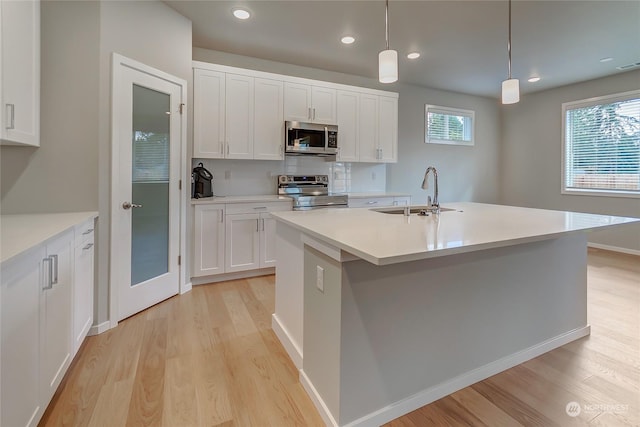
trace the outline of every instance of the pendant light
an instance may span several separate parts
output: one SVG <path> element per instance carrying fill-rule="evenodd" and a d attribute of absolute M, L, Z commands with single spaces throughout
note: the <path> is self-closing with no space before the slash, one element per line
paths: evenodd
<path fill-rule="evenodd" d="M 388 6 L 388 0 L 386 0 L 385 19 L 386 50 L 381 51 L 379 54 L 379 81 L 382 83 L 392 83 L 398 81 L 398 66 L 397 51 L 389 49 Z"/>
<path fill-rule="evenodd" d="M 509 23 L 508 30 L 509 28 L 508 45 L 508 79 L 502 82 L 502 104 L 511 104 L 519 102 L 520 97 L 519 92 L 519 79 L 512 79 L 511 62 L 511 0 L 509 0 Z"/>

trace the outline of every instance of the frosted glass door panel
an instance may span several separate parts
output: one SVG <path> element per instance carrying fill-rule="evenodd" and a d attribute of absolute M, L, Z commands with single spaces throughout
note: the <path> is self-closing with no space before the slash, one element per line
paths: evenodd
<path fill-rule="evenodd" d="M 141 206 L 132 208 L 131 235 L 131 287 L 169 272 L 169 187 L 170 133 L 170 95 L 133 84 L 132 184 L 132 204 Z"/>

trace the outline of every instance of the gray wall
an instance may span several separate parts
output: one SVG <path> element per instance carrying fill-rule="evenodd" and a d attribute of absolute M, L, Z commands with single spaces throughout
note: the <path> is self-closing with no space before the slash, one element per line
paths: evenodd
<path fill-rule="evenodd" d="M 499 195 L 498 186 L 499 172 L 500 122 L 499 105 L 496 100 L 463 94 L 433 90 L 417 86 L 400 84 L 382 84 L 373 79 L 265 60 L 198 48 L 193 48 L 194 60 L 332 82 L 397 92 L 399 93 L 399 123 L 398 164 L 388 164 L 386 174 L 386 190 L 411 194 L 415 201 L 426 199 L 426 193 L 420 187 L 425 169 L 429 165 L 434 165 L 439 171 L 441 201 L 460 201 L 497 202 Z M 424 143 L 424 106 L 429 103 L 444 106 L 476 110 L 476 145 L 472 147 L 458 147 L 439 145 L 428 145 Z"/>
<path fill-rule="evenodd" d="M 98 207 L 98 141 L 99 21 L 100 4 L 96 2 L 59 2 L 43 1 L 41 8 L 41 148 L 30 148 L 11 146 L 0 146 L 1 168 L 1 201 L 0 210 L 2 214 L 84 211 L 96 211 Z"/>
<path fill-rule="evenodd" d="M 502 174 L 501 203 L 522 206 L 603 214 L 640 217 L 640 199 L 634 198 L 570 195 L 561 195 L 562 117 L 562 103 L 628 91 L 640 88 L 640 71 L 633 71 L 625 73 L 523 96 L 520 103 L 503 107 L 503 136 L 501 169 Z M 589 240 L 594 243 L 640 251 L 640 224 L 596 232 L 590 235 Z"/>

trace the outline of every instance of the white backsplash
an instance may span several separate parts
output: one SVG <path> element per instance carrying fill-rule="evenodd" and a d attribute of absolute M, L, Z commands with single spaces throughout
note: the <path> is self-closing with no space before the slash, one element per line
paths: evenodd
<path fill-rule="evenodd" d="M 384 192 L 386 188 L 386 164 L 327 162 L 323 157 L 297 156 L 287 156 L 284 161 L 240 160 L 226 159 L 192 159 L 192 169 L 200 162 L 213 174 L 213 191 L 215 196 L 240 195 L 256 195 L 275 194 L 277 190 L 277 176 L 281 174 L 318 174 L 329 175 L 329 190 L 336 193 L 347 192 Z"/>

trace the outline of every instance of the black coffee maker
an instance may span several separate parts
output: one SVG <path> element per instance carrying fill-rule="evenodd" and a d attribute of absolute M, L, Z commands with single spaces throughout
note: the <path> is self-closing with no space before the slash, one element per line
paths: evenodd
<path fill-rule="evenodd" d="M 200 198 L 211 197 L 213 196 L 212 186 L 213 184 L 213 175 L 204 167 L 202 162 L 200 162 L 197 167 L 194 168 L 192 172 L 192 197 L 196 199 Z"/>

